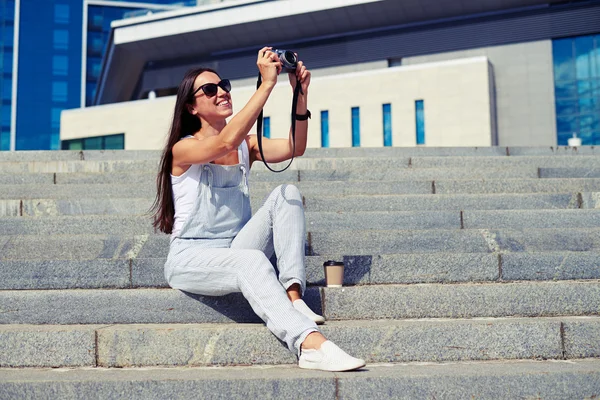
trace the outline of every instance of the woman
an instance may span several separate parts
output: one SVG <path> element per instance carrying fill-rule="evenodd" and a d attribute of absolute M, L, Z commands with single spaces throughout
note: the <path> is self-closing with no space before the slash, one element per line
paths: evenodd
<path fill-rule="evenodd" d="M 260 209 L 252 217 L 248 193 L 248 171 L 254 161 L 261 160 L 256 137 L 248 134 L 274 87 L 282 68 L 280 60 L 269 46 L 259 50 L 257 64 L 263 82 L 244 108 L 228 124 L 225 119 L 233 115 L 229 81 L 221 79 L 215 71 L 208 69 L 196 69 L 187 73 L 178 90 L 173 120 L 168 141 L 162 157 L 158 179 L 158 192 L 155 204 L 154 227 L 171 234 L 171 244 L 165 268 L 165 277 L 171 287 L 196 294 L 215 296 L 241 291 L 256 313 L 273 333 L 298 355 L 300 368 L 334 371 L 354 370 L 365 365 L 364 361 L 350 356 L 322 335 L 315 324 L 324 322 L 323 317 L 313 313 L 301 298 L 305 288 L 304 249 L 305 223 L 301 196 L 297 188 L 291 185 L 281 185 L 269 195 Z M 302 155 L 306 147 L 308 110 L 307 97 L 311 73 L 298 61 L 295 74 L 288 74 L 293 89 L 299 79 L 302 91 L 297 103 L 296 156 Z M 267 139 L 262 140 L 264 156 L 272 163 L 292 158 L 292 139 Z M 278 257 L 279 277 L 269 260 L 274 251 Z"/>

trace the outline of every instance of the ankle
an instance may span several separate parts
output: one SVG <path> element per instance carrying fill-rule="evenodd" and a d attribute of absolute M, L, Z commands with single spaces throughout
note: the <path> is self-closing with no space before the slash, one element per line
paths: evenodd
<path fill-rule="evenodd" d="M 301 349 L 311 349 L 318 350 L 321 346 L 327 339 L 319 332 L 313 332 L 309 334 L 301 345 Z"/>

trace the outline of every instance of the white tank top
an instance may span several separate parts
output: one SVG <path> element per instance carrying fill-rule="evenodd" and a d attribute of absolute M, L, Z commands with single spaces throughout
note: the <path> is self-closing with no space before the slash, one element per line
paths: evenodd
<path fill-rule="evenodd" d="M 193 207 L 198 195 L 198 188 L 201 172 L 202 164 L 192 164 L 189 169 L 179 176 L 175 176 L 171 174 L 172 190 L 175 211 L 173 228 L 171 238 L 175 238 L 180 232 L 185 222 L 192 211 Z M 239 163 L 245 165 L 248 171 L 250 167 L 249 158 L 249 153 L 245 139 L 238 148 L 238 155 Z M 192 135 L 182 139 L 192 138 Z"/>

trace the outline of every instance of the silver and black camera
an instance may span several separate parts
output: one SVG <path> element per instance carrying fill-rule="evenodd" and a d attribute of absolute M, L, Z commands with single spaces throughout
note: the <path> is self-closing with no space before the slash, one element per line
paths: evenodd
<path fill-rule="evenodd" d="M 287 50 L 271 49 L 279 58 L 282 64 L 283 70 L 284 72 L 293 73 L 296 71 L 297 64 L 298 60 L 296 55 L 294 52 Z"/>

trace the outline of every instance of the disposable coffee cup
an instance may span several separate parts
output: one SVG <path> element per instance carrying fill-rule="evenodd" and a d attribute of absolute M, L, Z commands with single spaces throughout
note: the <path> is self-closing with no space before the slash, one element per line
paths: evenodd
<path fill-rule="evenodd" d="M 329 260 L 323 264 L 324 268 L 326 285 L 328 287 L 342 287 L 343 282 L 344 270 L 344 263 L 336 261 Z"/>

